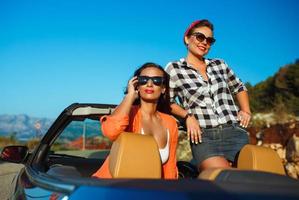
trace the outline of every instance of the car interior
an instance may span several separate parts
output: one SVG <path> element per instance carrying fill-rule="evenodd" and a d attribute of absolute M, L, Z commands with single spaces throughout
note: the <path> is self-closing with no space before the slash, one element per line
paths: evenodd
<path fill-rule="evenodd" d="M 110 164 L 109 168 L 113 178 L 161 178 L 161 167 L 159 153 L 156 143 L 152 137 L 129 133 L 122 133 L 113 144 L 102 134 L 99 119 L 105 114 L 111 113 L 111 109 L 106 110 L 97 110 L 89 107 L 85 108 L 81 107 L 72 111 L 72 115 L 67 117 L 67 121 L 59 120 L 59 129 L 53 131 L 54 134 L 42 139 L 39 151 L 41 152 L 35 163 L 39 164 L 41 170 L 52 176 L 67 177 L 91 177 L 101 166 L 109 154 Z M 287 177 L 281 160 L 275 151 L 271 149 L 254 145 L 246 145 L 240 152 L 237 161 L 237 167 L 230 169 L 210 169 L 199 173 L 196 167 L 189 163 L 182 161 L 178 161 L 179 178 L 196 178 L 213 181 L 218 180 L 225 174 L 227 178 L 231 174 L 243 174 L 247 171 L 255 172 L 256 176 L 260 176 L 259 172 L 269 173 Z"/>
<path fill-rule="evenodd" d="M 153 136 L 143 135 L 127 132 L 122 133 L 113 143 L 101 133 L 100 119 L 103 115 L 111 113 L 111 107 L 106 109 L 107 105 L 103 108 L 98 105 L 75 104 L 66 109 L 56 120 L 34 150 L 30 152 L 26 146 L 9 146 L 2 149 L 1 158 L 10 162 L 22 163 L 26 165 L 22 175 L 26 174 L 37 185 L 66 193 L 74 191 L 75 185 L 108 186 L 125 187 L 160 190 L 164 187 L 163 192 L 173 190 L 187 195 L 200 193 L 207 196 L 214 195 L 222 199 L 230 198 L 230 194 L 243 197 L 250 193 L 249 199 L 256 197 L 275 197 L 280 194 L 277 199 L 282 199 L 287 195 L 291 197 L 298 197 L 298 181 L 286 175 L 282 162 L 277 153 L 269 148 L 248 144 L 242 148 L 235 163 L 236 167 L 228 169 L 217 168 L 200 171 L 190 162 L 178 160 L 177 164 L 179 177 L 179 181 L 156 181 L 162 178 L 162 169 L 158 147 Z M 91 177 L 102 165 L 108 156 L 109 162 L 109 168 L 112 178 L 103 180 Z"/>
<path fill-rule="evenodd" d="M 75 108 L 64 110 L 67 114 L 62 114 L 56 120 L 38 146 L 31 154 L 32 156 L 26 156 L 33 167 L 53 177 L 66 178 L 78 177 L 83 178 L 90 178 L 101 167 L 108 155 L 110 163 L 109 168 L 113 178 L 154 179 L 161 179 L 161 166 L 160 157 L 157 145 L 153 137 L 125 132 L 120 135 L 113 143 L 101 133 L 100 119 L 103 115 L 111 113 L 111 106 L 107 109 L 89 106 L 84 107 L 75 105 Z M 257 183 L 264 182 L 274 183 L 275 182 L 290 182 L 291 178 L 286 175 L 283 165 L 281 160 L 275 151 L 269 148 L 247 144 L 240 152 L 236 162 L 236 167 L 229 169 L 223 169 L 219 168 L 206 170 L 199 172 L 195 166 L 188 162 L 184 161 L 177 161 L 179 179 L 198 179 L 216 182 L 231 181 L 243 182 L 246 181 Z M 25 147 L 23 152 L 28 152 Z M 18 150 L 23 148 L 16 148 L 13 150 Z M 26 163 L 25 159 L 22 163 Z"/>
<path fill-rule="evenodd" d="M 161 163 L 158 148 L 154 138 L 150 136 L 124 132 L 119 137 L 113 144 L 110 150 L 109 159 L 110 164 L 109 167 L 113 178 L 147 178 L 154 179 L 161 178 Z M 94 172 L 100 168 L 104 161 L 104 159 L 91 158 L 73 157 L 62 155 L 56 155 L 51 154 L 48 158 L 49 168 L 46 174 L 52 175 L 72 177 L 90 177 Z"/>
<path fill-rule="evenodd" d="M 109 145 L 112 143 L 106 140 L 107 142 L 107 148 L 106 145 L 103 149 L 96 147 L 101 145 L 102 143 L 98 142 L 99 137 L 103 140 L 102 134 L 100 131 L 100 124 L 99 119 L 102 115 L 90 115 L 82 117 L 78 116 L 74 117 L 62 131 L 54 141 L 51 141 L 51 146 L 47 147 L 50 149 L 45 158 L 46 168 L 47 174 L 60 176 L 89 177 L 97 170 L 100 168 L 109 153 L 110 147 L 108 150 Z M 87 145 L 83 146 L 83 143 L 90 143 Z"/>
<path fill-rule="evenodd" d="M 39 171 L 46 172 L 48 175 L 60 177 L 91 177 L 102 165 L 109 154 L 110 164 L 109 168 L 113 178 L 146 178 L 154 179 L 161 178 L 161 164 L 157 145 L 152 137 L 130 133 L 123 133 L 113 143 L 103 136 L 100 130 L 100 124 L 99 120 L 102 115 L 96 114 L 90 114 L 85 116 L 77 115 L 71 117 L 60 130 L 56 130 L 55 134 L 42 140 L 38 150 L 39 152 L 31 163 L 39 169 Z M 281 160 L 275 151 L 269 148 L 247 144 L 240 152 L 237 161 L 237 167 L 229 169 L 211 169 L 203 171 L 199 173 L 194 165 L 183 161 L 178 161 L 179 178 L 191 178 L 214 181 L 225 179 L 229 179 L 251 172 L 250 179 L 261 177 L 262 172 L 269 173 L 267 180 L 275 179 L 283 177 L 289 178 L 286 174 Z"/>
<path fill-rule="evenodd" d="M 158 149 L 154 139 L 150 136 L 146 136 L 124 132 L 119 136 L 117 140 L 113 142 L 110 152 L 110 164 L 109 168 L 113 178 L 147 178 L 154 179 L 161 178 L 161 167 Z M 287 177 L 280 158 L 273 149 L 247 144 L 241 151 L 238 158 L 236 168 L 226 169 L 219 168 L 202 171 L 197 178 L 205 180 L 215 181 L 219 181 L 235 179 L 240 179 L 245 173 L 249 174 L 250 173 L 251 181 L 261 181 L 259 177 L 267 176 L 267 181 L 282 179 L 281 176 Z M 65 176 L 73 176 L 90 177 L 101 166 L 105 159 L 91 158 L 85 158 L 67 155 L 55 155 L 51 154 L 48 158 L 49 169 L 47 173 L 52 175 Z"/>

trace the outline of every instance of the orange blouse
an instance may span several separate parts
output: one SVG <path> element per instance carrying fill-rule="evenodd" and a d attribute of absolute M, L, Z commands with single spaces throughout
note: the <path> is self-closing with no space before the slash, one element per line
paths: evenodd
<path fill-rule="evenodd" d="M 120 134 L 125 131 L 140 134 L 141 132 L 141 115 L 140 108 L 136 106 L 133 106 L 130 113 L 130 116 L 117 117 L 109 116 L 103 116 L 101 119 L 102 131 L 104 135 L 114 142 Z M 162 120 L 163 126 L 169 130 L 170 137 L 169 150 L 169 157 L 166 163 L 163 164 L 162 169 L 163 172 L 162 177 L 166 179 L 174 179 L 178 178 L 178 173 L 176 163 L 176 151 L 178 139 L 178 129 L 176 121 L 173 116 L 159 112 L 158 113 Z M 109 160 L 107 157 L 105 161 L 99 170 L 92 175 L 93 177 L 102 178 L 112 178 L 109 169 Z"/>

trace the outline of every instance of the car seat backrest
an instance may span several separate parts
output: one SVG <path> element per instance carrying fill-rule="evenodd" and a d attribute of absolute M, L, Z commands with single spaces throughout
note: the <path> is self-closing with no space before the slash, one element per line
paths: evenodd
<path fill-rule="evenodd" d="M 270 148 L 253 145 L 247 144 L 241 150 L 238 158 L 237 167 L 239 169 L 252 170 L 256 170 L 275 173 L 285 175 L 285 171 L 283 165 L 282 160 L 274 150 Z"/>
<path fill-rule="evenodd" d="M 265 184 L 271 187 L 271 185 L 275 186 L 280 185 L 284 187 L 287 185 L 291 188 L 291 187 L 298 188 L 299 184 L 299 182 L 295 179 L 288 176 L 283 175 L 275 173 L 268 172 L 257 170 L 248 170 L 233 168 L 214 168 L 210 169 L 207 169 L 200 173 L 199 177 L 197 178 L 201 179 L 208 180 L 215 182 L 228 184 L 232 183 L 236 186 L 237 184 L 241 184 L 246 185 L 244 184 L 257 185 L 263 185 Z M 255 190 L 259 190 L 258 186 L 257 189 Z"/>
<path fill-rule="evenodd" d="M 157 178 L 161 178 L 161 163 L 160 156 L 157 144 L 155 140 L 152 136 L 148 135 L 144 135 L 132 133 L 124 132 L 113 142 L 110 153 L 109 160 L 109 169 L 111 174 L 113 178 L 149 178 L 153 179 Z"/>
<path fill-rule="evenodd" d="M 229 168 L 231 169 L 223 168 L 215 168 L 207 169 L 201 172 L 198 177 L 199 179 L 212 180 L 216 180 L 233 179 L 232 177 L 240 179 L 240 176 L 248 176 L 253 179 L 258 179 L 262 174 L 266 172 L 272 174 L 286 175 L 282 162 L 282 161 L 278 155 L 274 150 L 270 148 L 253 145 L 247 144 L 241 150 L 239 154 L 237 164 L 237 168 Z M 271 176 L 270 174 L 266 176 Z M 268 179 L 271 180 L 273 179 Z"/>

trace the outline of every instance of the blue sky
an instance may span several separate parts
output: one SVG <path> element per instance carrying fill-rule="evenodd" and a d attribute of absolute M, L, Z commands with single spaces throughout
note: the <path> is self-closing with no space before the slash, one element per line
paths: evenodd
<path fill-rule="evenodd" d="M 170 0 L 100 1 L 72 0 L 59 0 L 27 1 L 2 0 L 0 4 L 0 114 L 27 114 L 31 116 L 55 118 L 65 107 L 74 102 L 110 103 L 117 104 L 121 101 L 126 83 L 136 68 L 146 62 L 151 61 L 164 66 L 169 62 L 186 56 L 186 52 L 182 38 L 185 29 L 193 20 L 206 18 L 213 22 L 215 29 L 214 35 L 217 40 L 208 56 L 224 59 L 243 81 L 255 84 L 274 74 L 280 67 L 293 62 L 299 58 L 299 23 L 299 2 L 295 0 L 212 0 L 206 1 Z"/>

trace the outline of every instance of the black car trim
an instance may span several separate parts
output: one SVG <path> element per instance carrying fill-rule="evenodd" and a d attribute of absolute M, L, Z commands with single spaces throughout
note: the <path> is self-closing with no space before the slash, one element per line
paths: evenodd
<path fill-rule="evenodd" d="M 36 185 L 38 185 L 50 190 L 55 190 L 55 191 L 69 194 L 76 189 L 76 186 L 74 185 L 64 183 L 64 181 L 60 179 L 52 177 L 52 176 L 45 174 L 47 173 L 38 172 L 31 167 L 29 166 L 25 167 L 25 169 L 26 172 L 30 181 Z"/>
<path fill-rule="evenodd" d="M 72 104 L 63 111 L 54 122 L 45 135 L 45 136 L 41 141 L 41 143 L 46 143 L 50 145 L 51 145 L 50 142 L 54 140 L 53 135 L 54 133 L 57 137 L 63 129 L 69 124 L 72 119 L 81 117 L 80 116 L 80 115 L 74 115 L 73 117 L 73 113 L 77 108 L 81 108 L 83 107 L 103 109 L 104 108 L 110 110 L 110 113 L 116 106 L 117 105 L 109 104 L 88 104 L 76 103 Z M 83 116 L 93 116 L 100 115 L 91 113 L 86 115 L 81 115 Z M 102 114 L 111 114 L 106 112 Z"/>
<path fill-rule="evenodd" d="M 29 162 L 29 163 L 36 164 L 41 162 L 43 158 L 47 155 L 43 155 L 46 153 L 45 148 L 46 150 L 45 146 L 48 147 L 52 145 L 52 144 L 55 140 L 69 123 L 71 122 L 73 118 L 77 118 L 81 116 L 72 116 L 73 111 L 81 107 L 105 108 L 110 110 L 110 113 L 116 106 L 117 105 L 109 104 L 94 104 L 78 103 L 74 103 L 69 106 L 63 110 L 63 111 L 57 118 L 42 139 L 39 146 L 35 149 L 37 152 L 41 152 L 40 154 L 33 156 Z M 88 115 L 84 115 L 86 116 L 99 115 L 97 114 L 90 114 Z M 102 114 L 106 114 L 108 113 L 104 113 Z M 54 134 L 55 136 L 52 135 Z"/>
<path fill-rule="evenodd" d="M 40 144 L 35 148 L 31 158 L 28 161 L 25 170 L 28 175 L 28 178 L 35 184 L 40 185 L 51 190 L 56 190 L 65 193 L 69 193 L 73 191 L 76 187 L 75 185 L 66 183 L 58 177 L 57 178 L 47 174 L 46 173 L 47 168 L 46 163 L 46 159 L 48 155 L 49 148 L 58 136 L 67 125 L 75 118 L 79 118 L 80 115 L 73 116 L 73 111 L 78 108 L 87 107 L 101 108 L 105 108 L 111 111 L 116 107 L 116 105 L 110 104 L 94 104 L 74 103 L 69 106 L 63 110 L 63 112 L 59 115 L 40 142 Z M 96 114 L 90 113 L 92 114 L 82 115 L 83 116 L 95 116 L 100 114 Z M 111 114 L 106 112 L 102 114 Z"/>

